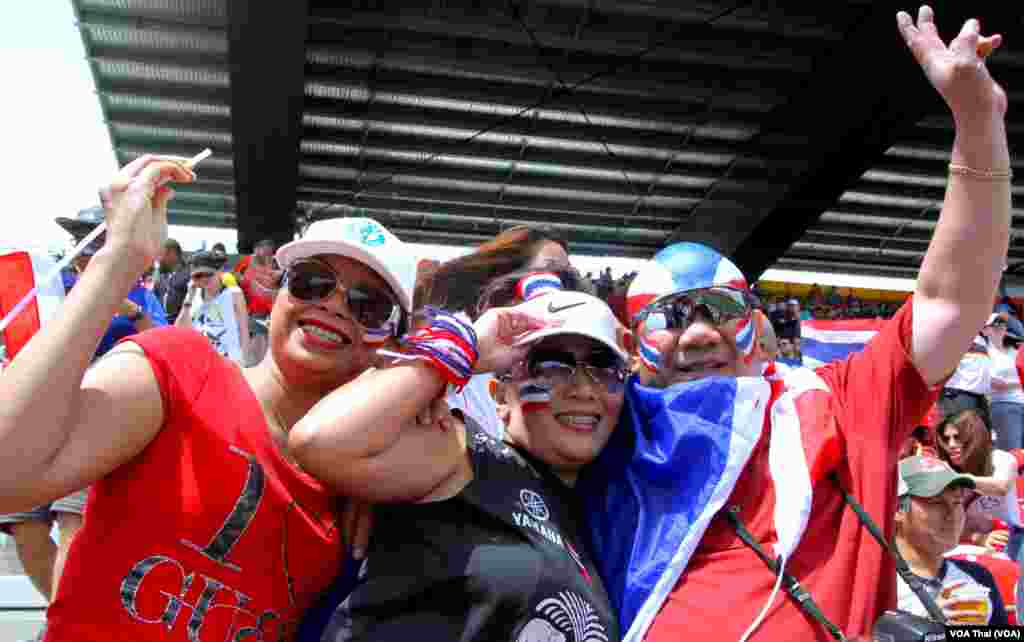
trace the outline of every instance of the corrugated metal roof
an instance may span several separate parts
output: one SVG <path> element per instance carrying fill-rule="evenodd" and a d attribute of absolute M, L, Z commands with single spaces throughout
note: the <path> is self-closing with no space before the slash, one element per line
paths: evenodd
<path fill-rule="evenodd" d="M 812 122 L 782 122 L 780 116 L 820 81 L 819 68 L 844 51 L 848 38 L 877 7 L 867 0 L 822 4 L 787 2 L 544 0 L 511 3 L 463 0 L 382 3 L 309 1 L 295 209 L 306 219 L 357 213 L 374 215 L 407 239 L 448 243 L 477 242 L 515 223 L 548 223 L 564 230 L 578 251 L 645 256 L 662 246 L 677 228 L 714 199 L 737 208 L 716 215 L 750 227 L 749 199 L 778 197 L 796 189 L 820 127 L 836 114 L 812 114 Z M 232 122 L 227 0 L 73 0 L 113 143 L 122 162 L 145 150 L 189 154 L 209 145 L 216 154 L 202 166 L 199 183 L 181 189 L 170 211 L 173 222 L 231 225 L 261 213 L 238 213 Z M 915 272 L 942 203 L 952 128 L 949 117 L 929 114 L 901 130 L 896 141 L 830 203 L 815 204 L 822 216 L 777 260 L 780 267 L 836 269 L 904 276 Z M 1001 52 L 992 60 L 992 72 L 1013 87 L 1024 72 L 1024 56 Z M 1011 112 L 1010 138 L 1024 137 L 1024 122 Z M 1015 236 L 1024 237 L 1024 210 L 1014 210 Z M 1013 244 L 1010 261 L 1024 261 L 1024 246 Z M 232 106 L 258 115 L 259 103 Z"/>

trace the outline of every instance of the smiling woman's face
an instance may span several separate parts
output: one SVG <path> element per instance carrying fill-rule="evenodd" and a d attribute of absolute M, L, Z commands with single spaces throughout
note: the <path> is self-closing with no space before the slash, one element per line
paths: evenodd
<path fill-rule="evenodd" d="M 618 420 L 624 398 L 624 387 L 621 383 L 611 386 L 595 381 L 592 376 L 577 366 L 576 373 L 570 382 L 557 385 L 548 385 L 532 379 L 520 385 L 510 385 L 511 411 L 508 432 L 509 438 L 555 469 L 565 479 L 574 479 L 580 468 L 596 458 L 607 443 Z M 531 351 L 542 352 L 555 359 L 600 367 L 619 367 L 622 363 L 603 344 L 579 335 L 558 335 L 544 340 Z"/>
<path fill-rule="evenodd" d="M 270 353 L 281 373 L 293 384 L 302 385 L 336 387 L 350 380 L 370 366 L 377 345 L 364 343 L 365 330 L 355 319 L 346 302 L 346 287 L 392 293 L 382 277 L 361 263 L 348 258 L 332 255 L 314 257 L 329 266 L 338 277 L 340 284 L 327 298 L 314 302 L 303 301 L 291 295 L 287 286 L 280 290 L 273 307 L 270 328 Z"/>

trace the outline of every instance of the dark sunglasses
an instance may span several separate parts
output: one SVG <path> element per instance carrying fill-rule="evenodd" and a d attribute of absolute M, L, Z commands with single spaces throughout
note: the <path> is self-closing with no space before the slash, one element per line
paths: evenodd
<path fill-rule="evenodd" d="M 590 355 L 585 362 L 578 362 L 573 354 L 548 348 L 534 349 L 526 358 L 527 376 L 541 383 L 551 385 L 562 385 L 574 382 L 577 371 L 583 371 L 589 380 L 610 390 L 616 389 L 624 383 L 627 373 L 621 359 L 609 351 L 597 350 Z"/>
<path fill-rule="evenodd" d="M 634 325 L 639 328 L 641 323 L 645 332 L 664 330 L 674 330 L 683 331 L 700 318 L 716 327 L 743 320 L 749 320 L 758 301 L 752 294 L 744 290 L 728 287 L 713 287 L 681 292 L 659 298 L 641 310 L 634 319 Z"/>
<path fill-rule="evenodd" d="M 342 289 L 348 309 L 358 323 L 368 330 L 380 330 L 393 323 L 393 329 L 397 329 L 401 313 L 400 307 L 387 293 L 363 286 L 348 287 L 342 284 L 340 278 L 330 266 L 315 260 L 302 260 L 289 267 L 285 275 L 285 284 L 292 296 L 302 302 L 313 303 L 329 298 L 335 291 Z"/>
<path fill-rule="evenodd" d="M 1008 322 L 1006 320 L 1000 319 L 995 319 L 990 325 L 990 326 L 995 327 L 1006 327 L 1008 326 Z"/>
<path fill-rule="evenodd" d="M 590 284 L 573 268 L 541 269 L 519 272 L 499 277 L 487 285 L 481 292 L 476 311 L 477 318 L 487 310 L 492 308 L 513 306 L 521 302 L 518 285 L 521 280 L 531 275 L 548 273 L 557 275 L 562 283 L 563 289 L 567 291 L 578 291 L 593 294 Z"/>

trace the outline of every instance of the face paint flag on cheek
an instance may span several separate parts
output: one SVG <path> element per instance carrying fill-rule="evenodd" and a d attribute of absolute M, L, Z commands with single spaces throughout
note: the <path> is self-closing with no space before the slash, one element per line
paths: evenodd
<path fill-rule="evenodd" d="M 661 362 L 662 355 L 655 341 L 659 333 L 655 332 L 650 334 L 641 334 L 639 338 L 639 356 L 645 367 L 652 371 L 657 371 Z"/>
<path fill-rule="evenodd" d="M 519 386 L 519 396 L 523 413 L 525 414 L 544 411 L 550 409 L 551 395 L 551 387 L 532 381 L 527 381 Z"/>
<path fill-rule="evenodd" d="M 738 353 L 743 357 L 748 357 L 752 355 L 756 341 L 755 323 L 752 318 L 738 320 L 736 327 L 735 343 Z"/>

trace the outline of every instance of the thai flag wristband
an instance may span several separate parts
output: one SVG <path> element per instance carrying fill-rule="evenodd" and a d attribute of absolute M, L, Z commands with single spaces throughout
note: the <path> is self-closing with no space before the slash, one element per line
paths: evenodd
<path fill-rule="evenodd" d="M 432 365 L 446 381 L 460 391 L 466 384 L 473 373 L 479 357 L 477 346 L 477 337 L 473 327 L 446 311 L 427 306 L 424 310 L 430 324 L 398 340 L 404 353 L 377 352 L 403 360 L 422 360 Z"/>

